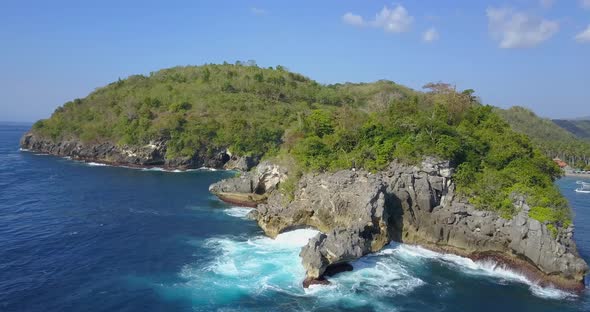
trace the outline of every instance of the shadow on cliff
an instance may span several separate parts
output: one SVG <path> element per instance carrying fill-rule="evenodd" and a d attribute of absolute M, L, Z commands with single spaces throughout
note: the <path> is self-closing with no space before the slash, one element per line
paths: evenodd
<path fill-rule="evenodd" d="M 385 208 L 388 215 L 389 216 L 387 220 L 388 226 L 389 236 L 392 241 L 396 242 L 403 243 L 404 212 L 402 205 L 402 200 L 396 196 L 392 194 L 387 194 L 385 198 Z"/>

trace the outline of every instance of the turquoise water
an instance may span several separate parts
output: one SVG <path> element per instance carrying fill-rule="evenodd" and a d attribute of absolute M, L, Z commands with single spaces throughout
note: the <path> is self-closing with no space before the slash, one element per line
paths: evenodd
<path fill-rule="evenodd" d="M 354 263 L 355 270 L 334 277 L 332 285 L 302 290 L 301 283 L 304 273 L 298 255 L 300 249 L 315 232 L 311 230 L 299 230 L 282 234 L 275 240 L 264 237 L 255 223 L 244 218 L 249 209 L 233 207 L 222 203 L 208 193 L 208 185 L 233 173 L 207 170 L 179 173 L 100 166 L 18 151 L 18 139 L 28 126 L 0 125 L 0 311 L 520 311 L 590 311 L 590 300 L 587 293 L 578 296 L 552 289 L 541 288 L 519 275 L 489 263 L 475 263 L 468 259 L 431 252 L 415 246 L 393 244 L 379 253 L 360 259 Z M 590 195 L 574 193 L 576 179 L 567 178 L 557 182 L 575 210 L 576 238 L 583 257 L 590 260 Z"/>

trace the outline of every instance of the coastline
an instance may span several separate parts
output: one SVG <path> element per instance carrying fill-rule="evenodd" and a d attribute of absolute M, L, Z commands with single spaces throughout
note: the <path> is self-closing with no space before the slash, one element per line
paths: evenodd
<path fill-rule="evenodd" d="M 78 140 L 73 140 L 56 142 L 36 135 L 29 131 L 22 135 L 20 142 L 20 151 L 49 155 L 67 158 L 77 161 L 88 163 L 94 163 L 117 167 L 125 167 L 139 169 L 160 169 L 164 171 L 187 171 L 205 168 L 219 170 L 231 170 L 246 171 L 255 166 L 259 160 L 254 157 L 233 155 L 226 149 L 217 149 L 212 151 L 198 150 L 191 156 L 181 156 L 167 157 L 167 140 L 153 141 L 146 145 L 140 146 L 120 146 L 111 142 L 93 143 L 84 143 Z"/>
<path fill-rule="evenodd" d="M 564 175 L 566 177 L 576 177 L 581 178 L 590 179 L 590 174 L 578 173 L 569 172 L 565 172 Z"/>
<path fill-rule="evenodd" d="M 449 245 L 440 245 L 428 240 L 420 241 L 410 240 L 406 243 L 415 244 L 435 251 L 453 254 L 474 260 L 492 260 L 500 265 L 504 265 L 519 273 L 543 287 L 555 287 L 562 290 L 579 293 L 585 288 L 584 282 L 577 282 L 555 275 L 545 273 L 540 268 L 521 256 L 485 250 L 471 252 Z M 66 149 L 67 153 L 62 149 L 55 150 L 51 148 L 46 151 L 33 149 L 21 148 L 22 152 L 43 153 L 89 164 L 147 170 L 159 170 L 167 172 L 183 172 L 202 169 L 209 170 L 225 169 L 227 161 L 215 163 L 221 167 L 206 168 L 201 167 L 156 165 L 148 165 L 149 161 L 137 163 L 122 161 L 111 161 L 107 158 L 102 158 L 76 154 L 80 149 Z M 221 200 L 236 205 L 254 208 L 266 200 L 281 179 L 277 168 L 275 174 L 279 176 L 275 181 L 263 187 L 264 193 L 255 195 L 254 189 L 260 188 L 251 189 L 249 194 L 241 192 L 214 192 Z M 327 271 L 316 278 L 320 281 L 329 275 Z M 261 177 L 269 178 L 268 172 L 261 172 Z M 341 265 L 341 262 L 336 262 L 327 266 Z M 249 183 L 248 188 L 252 188 L 253 184 Z M 86 149 L 93 149 L 86 145 Z M 258 182 L 263 181 L 258 178 Z M 133 160 L 138 158 L 129 158 Z"/>
<path fill-rule="evenodd" d="M 159 171 L 163 172 L 176 173 L 200 171 L 225 171 L 240 170 L 238 169 L 232 169 L 208 167 L 189 168 L 185 167 L 162 166 L 154 165 L 143 165 L 119 162 L 112 162 L 102 159 L 67 156 L 58 155 L 24 148 L 19 148 L 19 152 L 28 153 L 39 156 L 50 156 L 85 164 L 89 166 L 99 166 L 121 168 L 148 171 Z"/>
<path fill-rule="evenodd" d="M 562 278 L 556 275 L 550 275 L 546 274 L 529 261 L 520 256 L 514 254 L 510 255 L 500 252 L 489 251 L 477 252 L 470 252 L 448 245 L 439 245 L 426 241 L 413 241 L 408 243 L 402 241 L 398 243 L 418 246 L 437 253 L 454 255 L 470 259 L 475 262 L 482 262 L 489 261 L 493 262 L 495 266 L 503 267 L 526 278 L 530 283 L 545 288 L 554 288 L 577 295 L 581 294 L 585 289 L 586 284 L 576 282 Z M 353 269 L 346 261 L 329 265 L 324 275 L 316 279 L 304 280 L 304 286 L 319 285 L 330 285 L 329 278 L 341 272 L 349 271 Z M 254 202 L 236 201 L 220 194 L 216 194 L 221 201 L 229 204 L 256 209 L 257 204 Z"/>
<path fill-rule="evenodd" d="M 310 226 L 324 233 L 310 240 L 300 254 L 307 273 L 302 286 L 329 283 L 330 268 L 376 252 L 391 242 L 421 246 L 432 251 L 459 256 L 482 262 L 492 262 L 494 266 L 502 266 L 522 276 L 536 285 L 580 294 L 585 288 L 584 276 L 587 269 L 586 263 L 580 258 L 573 240 L 573 226 L 561 229 L 555 234 L 548 230 L 547 225 L 531 218 L 528 214 L 530 208 L 523 197 L 514 203 L 520 213 L 507 220 L 496 213 L 476 209 L 455 195 L 452 180 L 446 180 L 451 171 L 444 162 L 436 163 L 431 160 L 420 167 L 408 166 L 395 162 L 381 175 L 349 170 L 305 176 L 300 180 L 292 202 L 286 203 L 280 192 L 264 192 L 269 196 L 265 203 L 259 203 L 251 197 L 256 189 L 274 190 L 281 176 L 269 181 L 272 164 L 262 164 L 255 170 L 239 177 L 221 181 L 211 186 L 209 190 L 224 202 L 256 208 L 251 214 L 268 237 L 272 237 L 294 227 Z M 262 183 L 267 186 L 259 188 Z"/>
<path fill-rule="evenodd" d="M 502 266 L 515 273 L 523 276 L 532 283 L 544 288 L 554 288 L 579 295 L 585 290 L 585 283 L 579 283 L 564 279 L 556 275 L 549 275 L 542 272 L 533 264 L 529 261 L 517 255 L 509 255 L 504 253 L 489 251 L 469 253 L 450 246 L 443 246 L 427 243 L 421 243 L 417 245 L 435 252 L 451 254 L 467 258 L 477 262 L 492 261 L 497 266 Z"/>

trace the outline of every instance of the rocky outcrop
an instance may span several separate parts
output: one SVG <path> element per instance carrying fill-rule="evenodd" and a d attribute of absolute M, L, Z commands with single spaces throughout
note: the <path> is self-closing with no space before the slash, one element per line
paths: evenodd
<path fill-rule="evenodd" d="M 283 168 L 267 161 L 262 161 L 254 170 L 247 172 L 243 172 L 236 177 L 220 181 L 210 186 L 209 191 L 225 201 L 234 204 L 251 207 L 255 207 L 259 204 L 265 202 L 269 194 L 278 193 L 274 192 L 277 188 L 279 184 L 287 179 L 287 171 Z"/>
<path fill-rule="evenodd" d="M 254 167 L 259 161 L 259 157 L 247 156 L 239 156 L 231 154 L 229 151 L 225 151 L 229 155 L 229 159 L 223 166 L 224 169 L 231 170 L 247 171 Z"/>
<path fill-rule="evenodd" d="M 273 237 L 282 232 L 301 227 L 313 227 L 323 232 L 310 241 L 301 251 L 302 262 L 306 272 L 305 286 L 315 283 L 325 283 L 325 276 L 334 266 L 354 260 L 362 256 L 380 249 L 391 241 L 418 244 L 435 250 L 453 253 L 477 259 L 491 259 L 508 265 L 542 284 L 552 284 L 563 289 L 574 290 L 584 289 L 583 280 L 588 265 L 579 257 L 573 237 L 573 228 L 562 229 L 554 236 L 546 225 L 528 216 L 529 208 L 524 198 L 514 198 L 518 212 L 510 221 L 492 212 L 478 210 L 455 194 L 455 187 L 452 181 L 452 169 L 447 162 L 429 158 L 419 166 L 409 166 L 393 161 L 385 171 L 374 174 L 364 171 L 343 170 L 335 173 L 311 174 L 302 176 L 291 202 L 280 192 L 274 191 L 281 178 L 274 178 L 271 188 L 259 188 L 260 172 L 216 184 L 211 189 L 216 194 L 246 192 L 266 196 L 265 200 L 250 203 L 257 206 L 254 217 L 267 235 Z M 276 173 L 281 170 L 267 163 L 260 169 L 266 173 L 271 167 Z"/>
<path fill-rule="evenodd" d="M 151 167 L 155 166 L 172 169 L 188 169 L 204 167 L 213 168 L 221 168 L 243 170 L 248 170 L 256 165 L 257 159 L 250 157 L 231 156 L 224 150 L 220 150 L 211 154 L 205 151 L 196 151 L 191 157 L 166 157 L 167 143 L 166 139 L 155 140 L 143 146 L 120 146 L 110 142 L 86 143 L 74 139 L 55 142 L 30 132 L 22 137 L 20 143 L 21 148 L 28 150 L 64 157 L 70 157 L 77 160 L 97 162 L 115 165 L 121 165 L 135 167 Z"/>

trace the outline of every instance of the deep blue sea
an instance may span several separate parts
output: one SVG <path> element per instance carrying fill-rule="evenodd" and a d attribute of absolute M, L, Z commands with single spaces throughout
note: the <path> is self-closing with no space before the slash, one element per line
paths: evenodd
<path fill-rule="evenodd" d="M 234 173 L 219 171 L 168 172 L 100 166 L 18 150 L 18 141 L 29 125 L 0 124 L 0 311 L 336 311 L 536 311 L 590 311 L 590 296 L 587 292 L 579 296 L 539 287 L 515 273 L 498 268 L 489 263 L 476 263 L 464 258 L 431 252 L 415 246 L 393 244 L 378 254 L 366 257 L 354 263 L 355 270 L 338 275 L 330 286 L 321 286 L 304 291 L 301 286 L 304 273 L 298 255 L 300 248 L 315 231 L 299 230 L 283 234 L 274 240 L 264 237 L 254 222 L 243 218 L 249 210 L 225 205 L 208 193 L 208 185 Z M 576 239 L 583 258 L 590 260 L 590 194 L 574 193 L 576 179 L 567 178 L 557 182 L 575 210 Z"/>

